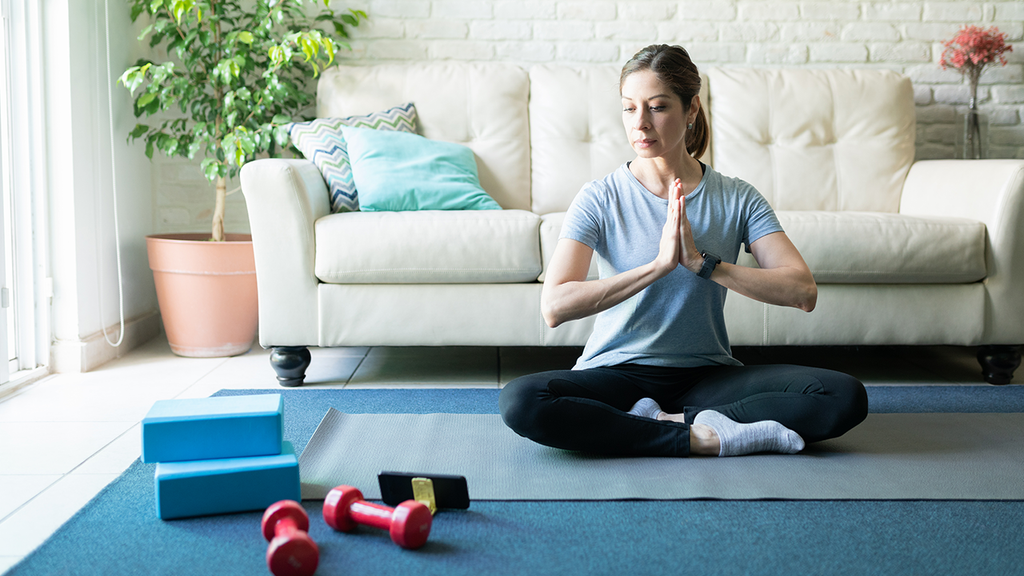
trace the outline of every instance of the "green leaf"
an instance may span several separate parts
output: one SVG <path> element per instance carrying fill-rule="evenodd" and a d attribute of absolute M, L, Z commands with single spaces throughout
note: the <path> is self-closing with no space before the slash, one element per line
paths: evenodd
<path fill-rule="evenodd" d="M 291 117 L 282 114 L 278 114 L 273 116 L 271 123 L 277 125 L 291 123 Z"/>
<path fill-rule="evenodd" d="M 149 129 L 148 125 L 137 124 L 134 129 L 130 132 L 129 136 L 131 139 L 135 139 L 145 134 Z"/>
<path fill-rule="evenodd" d="M 137 106 L 140 108 L 144 108 L 157 97 L 157 94 L 151 92 L 149 93 L 145 93 L 140 96 L 137 101 Z"/>
<path fill-rule="evenodd" d="M 238 41 L 242 42 L 251 46 L 253 42 L 254 38 L 252 33 L 248 31 L 243 31 L 238 34 Z"/>

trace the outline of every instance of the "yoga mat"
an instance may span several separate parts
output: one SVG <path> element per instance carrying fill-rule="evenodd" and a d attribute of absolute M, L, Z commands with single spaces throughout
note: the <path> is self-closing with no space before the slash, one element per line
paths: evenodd
<path fill-rule="evenodd" d="M 342 483 L 360 487 L 368 499 L 380 499 L 376 476 L 382 470 L 465 475 L 472 500 L 767 499 L 1022 499 L 1024 490 L 1019 481 L 1024 475 L 1024 414 L 875 414 L 841 438 L 813 444 L 798 455 L 759 454 L 736 458 L 628 458 L 595 456 L 545 447 L 518 436 L 493 414 L 345 414 L 330 408 L 300 456 L 303 499 L 323 499 L 331 488 Z"/>

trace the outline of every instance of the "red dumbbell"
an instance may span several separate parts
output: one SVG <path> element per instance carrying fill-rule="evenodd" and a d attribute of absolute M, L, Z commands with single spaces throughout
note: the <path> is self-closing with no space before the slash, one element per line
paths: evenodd
<path fill-rule="evenodd" d="M 266 556 L 268 567 L 275 576 L 311 576 L 317 568 L 319 555 L 318 547 L 308 535 L 309 521 L 306 513 L 299 503 L 291 500 L 284 500 L 271 505 L 264 514 L 261 525 L 264 537 L 270 542 Z"/>
<path fill-rule="evenodd" d="M 366 502 L 358 488 L 342 485 L 331 490 L 324 501 L 323 516 L 326 523 L 333 528 L 345 532 L 351 532 L 360 523 L 389 531 L 392 540 L 401 547 L 414 550 L 424 545 L 427 541 L 432 523 L 432 517 L 428 507 L 421 503 L 413 500 L 408 500 L 393 508 Z"/>

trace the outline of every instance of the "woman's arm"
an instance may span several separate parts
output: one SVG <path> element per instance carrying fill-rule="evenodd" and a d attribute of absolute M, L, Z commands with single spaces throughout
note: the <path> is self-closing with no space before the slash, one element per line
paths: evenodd
<path fill-rule="evenodd" d="M 680 243 L 680 214 L 681 210 L 678 186 L 671 193 L 658 255 L 654 261 L 644 265 L 608 278 L 590 281 L 586 280 L 593 252 L 589 246 L 574 240 L 565 238 L 559 240 L 547 269 L 541 297 L 541 311 L 546 323 L 553 328 L 567 321 L 583 318 L 606 310 L 630 298 L 657 280 L 672 272 L 679 265 Z"/>
<path fill-rule="evenodd" d="M 776 305 L 794 307 L 810 313 L 816 306 L 817 288 L 812 274 L 796 248 L 784 232 L 775 232 L 762 237 L 751 244 L 749 249 L 761 268 L 751 268 L 723 262 L 716 267 L 710 279 L 731 290 L 758 301 Z"/>

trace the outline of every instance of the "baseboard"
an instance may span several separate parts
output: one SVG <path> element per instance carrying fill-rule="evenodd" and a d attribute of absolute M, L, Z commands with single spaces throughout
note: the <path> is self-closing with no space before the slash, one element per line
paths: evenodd
<path fill-rule="evenodd" d="M 124 338 L 119 347 L 110 346 L 102 330 L 76 341 L 56 340 L 51 347 L 51 370 L 56 373 L 78 373 L 90 371 L 110 361 L 123 356 L 133 349 L 157 336 L 161 329 L 161 316 L 155 311 L 145 315 L 126 320 Z M 107 328 L 107 337 L 115 341 L 120 327 L 119 323 Z"/>

